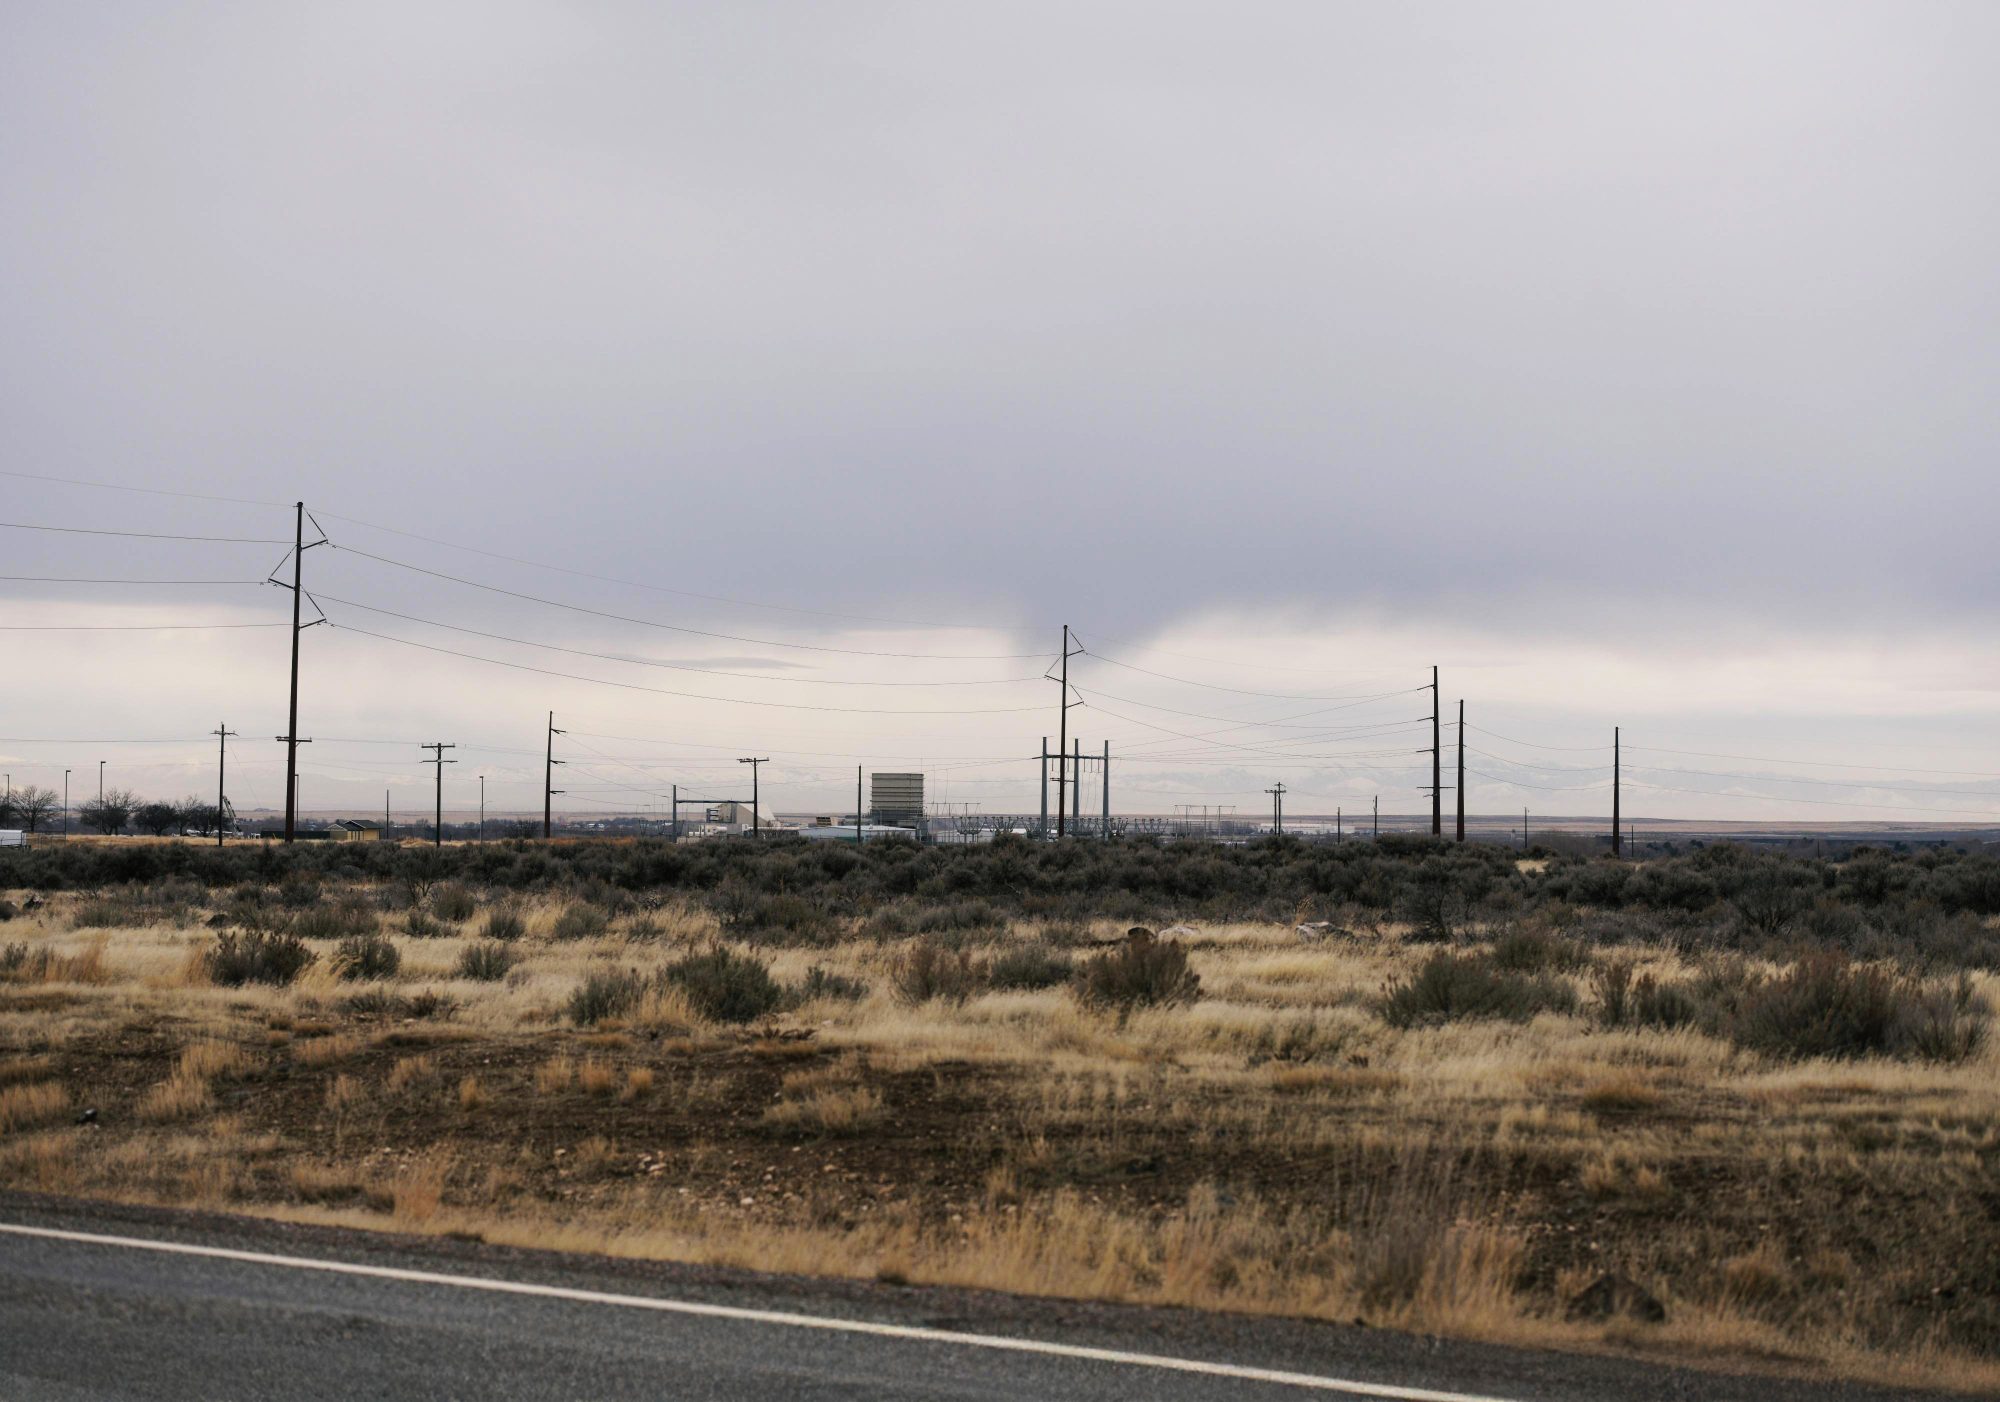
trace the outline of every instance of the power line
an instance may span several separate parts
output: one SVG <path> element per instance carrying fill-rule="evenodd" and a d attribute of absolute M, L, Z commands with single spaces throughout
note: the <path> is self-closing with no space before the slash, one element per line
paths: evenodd
<path fill-rule="evenodd" d="M 59 533 L 216 543 L 278 544 L 283 545 L 289 542 L 275 538 L 250 538 L 129 531 L 98 528 L 79 528 L 12 522 L 0 522 L 0 527 L 20 530 Z"/>
<path fill-rule="evenodd" d="M 1839 800 L 1813 800 L 1789 796 L 1777 797 L 1757 795 L 1718 793 L 1711 790 L 1696 790 L 1629 781 L 1636 787 L 1656 791 L 1684 794 L 1706 798 L 1819 806 L 1857 807 L 1888 811 L 1976 816 L 2000 823 L 2000 816 L 1988 811 L 1877 804 Z"/>
<path fill-rule="evenodd" d="M 222 495 L 108 483 L 14 470 L 0 469 L 0 475 L 13 478 L 143 494 L 277 508 L 281 508 L 291 505 L 286 503 Z"/>
<path fill-rule="evenodd" d="M 0 581 L 76 584 L 160 586 L 167 585 L 192 585 L 209 586 L 260 585 L 265 581 L 257 580 L 231 579 L 225 580 L 100 578 L 90 577 L 48 577 L 0 575 Z"/>
<path fill-rule="evenodd" d="M 1085 654 L 1094 660 L 1137 673 L 1176 683 L 1242 695 L 1304 701 L 1360 701 L 1407 693 L 1403 692 L 1391 692 L 1327 696 L 1280 693 L 1223 686 L 1158 672 L 1114 659 L 1102 653 L 1086 649 Z M 1409 688 L 1408 693 L 1422 688 Z"/>
<path fill-rule="evenodd" d="M 1040 681 L 1040 675 L 983 680 L 906 681 L 857 681 L 743 672 L 705 667 L 690 663 L 675 663 L 555 645 L 461 626 L 359 603 L 326 593 L 317 593 L 315 598 L 372 613 L 488 639 L 607 661 L 751 680 L 840 686 L 891 687 L 994 686 Z"/>
<path fill-rule="evenodd" d="M 760 646 L 851 655 L 917 660 L 1009 660 L 1040 659 L 1048 655 L 1041 653 L 985 654 L 942 654 L 842 648 L 758 638 L 699 629 L 629 616 L 546 598 L 472 580 L 381 556 L 350 546 L 335 546 L 357 556 L 423 575 L 529 602 L 645 627 Z"/>
<path fill-rule="evenodd" d="M 828 706 L 713 696 L 592 677 L 491 658 L 382 634 L 344 624 L 336 624 L 339 630 L 415 648 L 507 668 L 613 688 L 737 705 L 837 713 L 895 715 L 973 715 L 1018 713 L 1038 709 L 1030 706 L 994 708 L 937 709 L 905 709 Z"/>
<path fill-rule="evenodd" d="M 271 628 L 286 626 L 276 622 L 204 624 L 90 625 L 0 625 L 0 630 L 13 631 L 184 631 Z"/>
<path fill-rule="evenodd" d="M 667 595 L 743 607 L 758 608 L 818 617 L 887 624 L 892 626 L 1025 633 L 1037 630 L 988 624 L 942 622 L 850 613 L 760 602 L 679 589 L 592 572 L 476 547 L 328 512 L 331 519 L 493 559 L 597 581 L 631 587 Z"/>

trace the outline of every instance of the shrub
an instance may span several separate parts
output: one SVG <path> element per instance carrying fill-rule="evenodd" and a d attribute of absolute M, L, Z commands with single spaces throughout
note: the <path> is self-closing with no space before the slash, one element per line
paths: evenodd
<path fill-rule="evenodd" d="M 206 970 L 213 983 L 229 986 L 257 983 L 279 986 L 289 985 L 317 957 L 301 939 L 290 933 L 246 931 L 223 933 L 205 957 Z"/>
<path fill-rule="evenodd" d="M 420 910 L 413 910 L 405 917 L 404 928 L 407 936 L 419 939 L 431 939 L 448 937 L 455 932 L 448 926 Z"/>
<path fill-rule="evenodd" d="M 461 954 L 457 969 L 459 976 L 478 981 L 499 981 L 505 977 L 515 963 L 515 956 L 506 944 L 498 941 L 488 940 L 467 946 Z"/>
<path fill-rule="evenodd" d="M 819 965 L 813 965 L 799 985 L 793 991 L 791 1001 L 798 1004 L 824 998 L 842 1001 L 858 1001 L 866 996 L 868 989 L 865 983 L 833 972 Z"/>
<path fill-rule="evenodd" d="M 1566 981 L 1550 976 L 1530 976 L 1496 969 L 1489 960 L 1476 956 L 1440 952 L 1427 961 L 1409 980 L 1390 989 L 1377 1009 L 1386 1022 L 1401 1028 L 1442 1023 L 1455 1020 L 1489 1018 L 1524 1021 L 1543 1011 L 1572 1011 L 1577 1003 L 1574 991 Z"/>
<path fill-rule="evenodd" d="M 749 1023 L 778 1009 L 785 995 L 761 960 L 718 947 L 682 958 L 661 970 L 661 982 L 678 986 L 696 1011 L 713 1020 L 731 1023 Z"/>
<path fill-rule="evenodd" d="M 339 942 L 333 957 L 333 964 L 340 977 L 352 981 L 386 979 L 394 976 L 400 965 L 400 953 L 391 940 L 377 933 L 351 935 Z"/>
<path fill-rule="evenodd" d="M 1730 1037 L 1739 1045 L 1774 1055 L 1792 1057 L 1855 1057 L 1885 1050 L 1898 1003 L 1893 979 L 1883 970 L 1852 966 L 1840 953 L 1826 952 L 1802 959 L 1783 975 L 1751 989 L 1730 1027 Z"/>
<path fill-rule="evenodd" d="M 590 974 L 578 988 L 573 991 L 568 1004 L 568 1013 L 571 1020 L 579 1026 L 593 1025 L 605 1019 L 620 1016 L 637 1006 L 645 991 L 645 983 L 635 971 L 605 971 Z"/>
<path fill-rule="evenodd" d="M 1514 929 L 1503 934 L 1494 941 L 1490 957 L 1494 968 L 1520 973 L 1567 972 L 1583 968 L 1589 961 L 1587 953 L 1578 942 L 1542 930 Z"/>
<path fill-rule="evenodd" d="M 1962 975 L 1949 985 L 1914 989 L 1897 1014 L 1890 1033 L 1891 1047 L 1896 1053 L 1934 1062 L 1957 1063 L 1971 1059 L 1986 1045 L 1992 1017 L 1991 1007 L 1975 992 L 1969 979 Z"/>
<path fill-rule="evenodd" d="M 477 902 L 472 893 L 465 887 L 454 882 L 447 882 L 433 889 L 430 900 L 431 911 L 440 919 L 452 922 L 460 922 L 470 919 L 476 912 Z"/>
<path fill-rule="evenodd" d="M 512 941 L 520 939 L 525 934 L 525 922 L 519 911 L 509 908 L 491 910 L 486 919 L 483 932 L 486 939 L 500 941 Z"/>
<path fill-rule="evenodd" d="M 1839 953 L 1825 952 L 1804 958 L 1781 977 L 1751 987 L 1731 1023 L 1730 1035 L 1739 1045 L 1783 1057 L 1856 1057 L 1878 1054 L 1947 1062 L 1968 1059 L 1985 1046 L 1993 1013 L 1963 977 L 1948 985 L 1927 985 L 1915 979 L 1899 979 L 1880 969 L 1854 965 Z"/>
<path fill-rule="evenodd" d="M 1039 990 L 1066 984 L 1074 976 L 1074 965 L 1068 957 L 1037 944 L 1018 946 L 999 956 L 992 964 L 989 977 L 992 987 L 1007 990 Z"/>
<path fill-rule="evenodd" d="M 933 936 L 924 936 L 912 942 L 892 966 L 891 978 L 898 1000 L 912 1006 L 936 999 L 952 1003 L 964 1003 L 985 981 L 986 969 L 963 950 L 954 951 Z"/>
<path fill-rule="evenodd" d="M 340 939 L 363 938 L 375 935 L 379 929 L 379 916 L 360 900 L 349 898 L 332 904 L 313 904 L 299 911 L 291 922 L 291 931 L 303 939 Z"/>
<path fill-rule="evenodd" d="M 1134 930 L 1121 947 L 1087 960 L 1074 976 L 1079 999 L 1092 1006 L 1114 1007 L 1126 1012 L 1138 1006 L 1161 1006 L 1191 1002 L 1200 996 L 1200 978 L 1189 969 L 1185 950 L 1176 942 L 1157 940 L 1148 930 Z"/>
<path fill-rule="evenodd" d="M 553 938 L 566 941 L 599 937 L 607 932 L 610 917 L 602 909 L 585 902 L 578 902 L 566 906 L 555 923 L 552 933 Z"/>

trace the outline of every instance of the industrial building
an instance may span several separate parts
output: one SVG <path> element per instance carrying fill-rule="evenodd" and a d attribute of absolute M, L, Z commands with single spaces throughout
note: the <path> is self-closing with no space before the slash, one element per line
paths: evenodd
<path fill-rule="evenodd" d="M 870 775 L 870 816 L 875 822 L 889 824 L 915 824 L 924 814 L 924 775 L 919 772 L 879 772 Z"/>

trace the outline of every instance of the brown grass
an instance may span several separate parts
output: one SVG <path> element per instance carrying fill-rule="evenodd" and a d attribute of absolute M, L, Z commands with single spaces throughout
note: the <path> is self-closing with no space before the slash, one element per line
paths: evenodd
<path fill-rule="evenodd" d="M 0 1133 L 9 1133 L 46 1124 L 63 1116 L 68 1111 L 69 1095 L 61 1085 L 50 1082 L 35 1084 L 15 1085 L 0 1089 Z"/>
<path fill-rule="evenodd" d="M 1203 996 L 1189 1005 L 1093 1011 L 1061 987 L 899 1003 L 888 975 L 896 947 L 863 940 L 760 952 L 787 984 L 817 964 L 872 990 L 858 1001 L 826 999 L 744 1031 L 701 1020 L 673 993 L 652 996 L 617 1029 L 580 1033 L 565 1016 L 570 990 L 607 962 L 649 974 L 677 952 L 673 940 L 550 942 L 553 903 L 532 902 L 507 981 L 450 984 L 461 1005 L 449 1023 L 365 1019 L 345 1006 L 348 990 L 311 972 L 290 989 L 219 989 L 172 980 L 193 934 L 176 926 L 121 930 L 95 964 L 104 981 L 0 988 L 0 1183 L 630 1255 L 1370 1322 L 1462 1336 L 1820 1370 L 1861 1378 L 2000 1390 L 1997 1341 L 1959 1278 L 1959 1263 L 2000 1252 L 1983 1194 L 2000 1133 L 2000 1046 L 1965 1064 L 1771 1062 L 1692 1030 L 1600 1029 L 1587 1013 L 1396 1029 L 1375 1014 L 1374 999 L 1427 956 L 1395 930 L 1303 947 L 1287 926 L 1210 924 L 1184 941 Z M 1667 1325 L 1565 1323 L 1566 1296 L 1612 1264 L 1670 1302 Z M 36 947 L 82 957 L 61 908 L 13 926 Z M 400 996 L 445 977 L 455 951 L 412 950 Z M 101 1129 L 72 1129 L 58 1073 L 105 1108 Z M 967 936 L 969 958 L 986 965 L 1035 929 Z M 1638 956 L 1661 979 L 1691 980 L 1698 971 L 1664 947 Z M 1918 1202 L 1922 1213 L 1860 1205 Z"/>

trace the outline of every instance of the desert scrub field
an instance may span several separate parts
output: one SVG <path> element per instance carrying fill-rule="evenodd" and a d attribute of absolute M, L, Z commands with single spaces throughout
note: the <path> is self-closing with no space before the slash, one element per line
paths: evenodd
<path fill-rule="evenodd" d="M 1983 859 L 1870 853 L 1826 865 L 1723 853 L 1636 867 L 1562 857 L 1525 871 L 1506 852 L 1407 845 L 1352 857 L 1276 842 L 1257 848 L 898 856 L 821 869 L 817 851 L 714 856 L 655 884 L 606 876 L 681 861 L 683 848 L 497 849 L 485 859 L 385 849 L 349 871 L 330 853 L 243 853 L 233 866 L 125 873 L 20 864 L 0 914 L 0 1184 L 556 1247 L 1337 1319 L 1507 1341 L 1991 1390 L 2000 1385 L 2000 1049 L 1990 1035 L 1995 934 Z M 1074 888 L 1076 866 L 1105 878 L 1125 864 L 1150 872 L 1136 895 Z"/>

